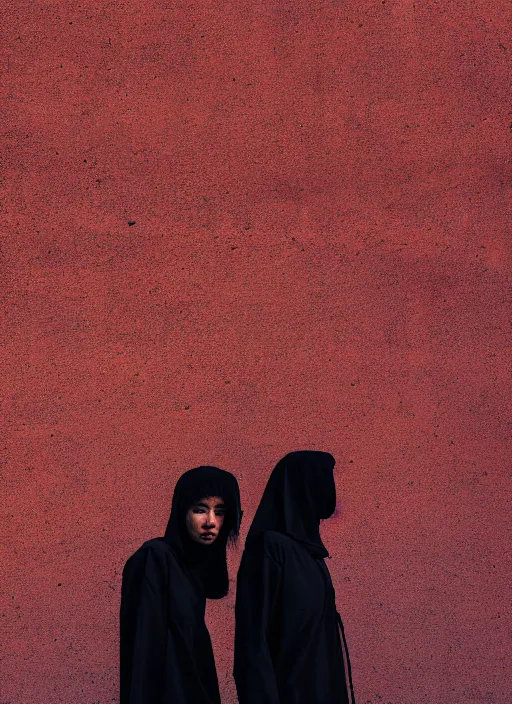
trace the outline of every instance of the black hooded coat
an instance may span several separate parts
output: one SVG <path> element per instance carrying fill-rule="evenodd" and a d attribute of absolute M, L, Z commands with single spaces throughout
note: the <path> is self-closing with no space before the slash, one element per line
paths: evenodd
<path fill-rule="evenodd" d="M 237 538 L 240 520 L 240 499 L 237 481 L 233 475 L 214 467 L 199 467 L 182 474 L 175 487 L 170 518 L 164 537 L 147 541 L 128 559 L 123 572 L 120 617 L 120 704 L 220 704 L 218 682 L 210 637 L 205 622 L 206 598 L 220 598 L 227 594 L 229 584 L 226 561 L 227 540 Z M 223 498 L 226 506 L 226 517 L 220 533 L 215 542 L 209 546 L 199 545 L 190 539 L 186 531 L 185 516 L 190 506 L 202 498 L 215 496 Z"/>
<path fill-rule="evenodd" d="M 278 463 L 270 477 L 249 532 L 237 579 L 235 652 L 234 675 L 240 704 L 348 704 L 349 698 L 345 670 L 349 665 L 344 656 L 344 639 L 340 638 L 341 621 L 336 610 L 334 589 L 324 558 L 328 556 L 319 534 L 319 521 L 332 515 L 337 504 L 333 470 L 336 461 L 330 454 L 313 451 L 302 451 L 289 454 Z"/>

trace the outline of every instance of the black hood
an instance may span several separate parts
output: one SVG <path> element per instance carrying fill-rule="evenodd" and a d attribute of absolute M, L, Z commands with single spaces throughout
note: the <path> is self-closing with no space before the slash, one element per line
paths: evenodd
<path fill-rule="evenodd" d="M 250 529 L 248 536 L 248 541 L 261 531 L 270 530 L 280 532 L 303 544 L 313 555 L 326 558 L 328 552 L 322 542 L 319 531 L 319 520 L 328 518 L 334 513 L 336 505 L 336 493 L 333 469 L 335 465 L 334 457 L 328 453 L 316 451 L 298 451 L 289 454 L 279 461 L 269 479 Z"/>
<path fill-rule="evenodd" d="M 229 583 L 226 560 L 226 548 L 228 541 L 234 542 L 238 536 L 241 517 L 240 495 L 237 480 L 231 473 L 212 466 L 202 466 L 187 471 L 179 478 L 174 491 L 170 516 L 164 538 L 184 564 L 192 570 L 202 583 L 207 598 L 221 598 L 228 593 Z M 199 545 L 190 538 L 186 529 L 186 514 L 191 505 L 203 498 L 215 496 L 222 498 L 226 508 L 225 520 L 219 535 L 212 545 Z"/>

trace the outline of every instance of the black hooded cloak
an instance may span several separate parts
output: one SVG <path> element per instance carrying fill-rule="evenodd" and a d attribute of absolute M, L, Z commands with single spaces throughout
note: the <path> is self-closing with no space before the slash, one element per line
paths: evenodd
<path fill-rule="evenodd" d="M 324 558 L 328 556 L 319 534 L 319 522 L 333 514 L 337 502 L 333 471 L 335 461 L 331 454 L 313 451 L 302 451 L 289 454 L 278 463 L 270 477 L 249 532 L 237 579 L 235 653 L 234 674 L 240 704 L 348 704 L 349 698 L 347 683 L 350 665 L 344 654 L 346 648 L 340 634 L 341 620 L 336 610 L 334 589 Z"/>
<path fill-rule="evenodd" d="M 177 482 L 173 496 L 171 514 L 164 537 L 147 541 L 128 559 L 123 572 L 120 617 L 120 704 L 220 704 L 219 688 L 210 637 L 205 622 L 206 598 L 221 598 L 227 594 L 229 586 L 226 559 L 226 546 L 229 539 L 237 539 L 241 515 L 239 488 L 234 475 L 214 467 L 198 467 L 183 474 Z M 186 530 L 185 517 L 190 506 L 202 498 L 214 496 L 223 498 L 226 508 L 226 516 L 220 534 L 212 545 L 200 545 L 191 540 Z"/>

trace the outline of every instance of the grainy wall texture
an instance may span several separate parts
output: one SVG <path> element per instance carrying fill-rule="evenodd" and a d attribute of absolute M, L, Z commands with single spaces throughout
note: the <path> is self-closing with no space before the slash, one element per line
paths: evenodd
<path fill-rule="evenodd" d="M 117 624 L 122 566 L 128 555 L 146 539 L 163 533 L 175 480 L 183 470 L 207 462 L 234 471 L 241 484 L 247 527 L 275 461 L 291 449 L 314 448 L 331 451 L 337 459 L 338 512 L 322 529 L 333 558 L 329 561 L 349 639 L 358 704 L 510 704 L 510 533 L 510 328 L 509 151 L 510 13 L 504 0 L 457 2 L 397 0 L 272 0 L 83 2 L 7 3 L 2 14 L 4 38 L 2 101 L 5 204 L 1 239 L 3 345 L 1 350 L 4 484 L 1 680 L 1 704 L 107 704 L 118 701 Z M 224 704 L 236 704 L 232 678 L 233 595 L 208 608 Z M 229 557 L 234 578 L 240 551 Z"/>

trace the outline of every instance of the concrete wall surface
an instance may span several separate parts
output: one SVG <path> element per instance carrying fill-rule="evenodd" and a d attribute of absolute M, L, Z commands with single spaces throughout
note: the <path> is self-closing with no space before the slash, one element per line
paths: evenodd
<path fill-rule="evenodd" d="M 134 548 L 164 531 L 175 481 L 184 470 L 206 462 L 233 471 L 240 481 L 245 512 L 241 545 L 229 558 L 234 579 L 246 531 L 272 466 L 288 451 L 307 448 L 329 450 L 337 459 L 338 512 L 322 529 L 351 652 L 358 704 L 510 704 L 510 453 L 510 83 L 511 7 L 503 0 L 361 0 L 91 1 L 72 4 L 57 0 L 3 5 L 2 137 L 4 206 L 1 251 L 3 469 L 0 704 L 107 704 L 118 701 L 118 614 L 122 565 Z M 224 704 L 236 704 L 231 674 L 234 593 L 208 609 Z"/>

